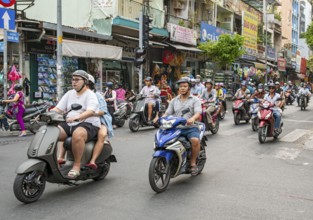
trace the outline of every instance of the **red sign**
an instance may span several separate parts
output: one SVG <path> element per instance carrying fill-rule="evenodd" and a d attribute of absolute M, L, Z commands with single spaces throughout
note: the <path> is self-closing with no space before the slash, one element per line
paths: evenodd
<path fill-rule="evenodd" d="M 4 6 L 5 7 L 9 7 L 14 5 L 16 1 L 17 0 L 0 0 L 0 5 Z"/>
<path fill-rule="evenodd" d="M 306 74 L 306 62 L 307 62 L 305 58 L 302 57 L 301 59 L 300 74 Z"/>
<path fill-rule="evenodd" d="M 278 71 L 286 71 L 286 59 L 284 58 L 279 58 L 278 57 L 277 62 Z"/>

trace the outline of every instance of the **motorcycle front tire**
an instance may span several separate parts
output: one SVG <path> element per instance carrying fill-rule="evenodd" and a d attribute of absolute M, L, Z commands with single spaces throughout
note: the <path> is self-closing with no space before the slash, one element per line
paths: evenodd
<path fill-rule="evenodd" d="M 140 124 L 140 120 L 139 116 L 135 116 L 137 117 L 130 118 L 129 121 L 129 127 L 132 132 L 137 132 L 139 130 Z"/>

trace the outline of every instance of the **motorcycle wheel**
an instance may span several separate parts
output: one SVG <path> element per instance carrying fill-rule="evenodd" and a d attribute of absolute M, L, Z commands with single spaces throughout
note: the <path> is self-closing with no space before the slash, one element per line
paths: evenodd
<path fill-rule="evenodd" d="M 215 122 L 215 126 L 211 129 L 211 133 L 214 134 L 216 134 L 218 132 L 219 128 L 219 119 L 218 116 Z"/>
<path fill-rule="evenodd" d="M 253 131 L 257 131 L 258 129 L 258 122 L 256 118 L 254 120 L 253 118 L 251 123 L 252 125 L 252 129 Z"/>
<path fill-rule="evenodd" d="M 265 126 L 261 128 L 259 128 L 258 135 L 259 142 L 262 144 L 265 143 L 267 134 L 266 135 L 267 131 L 267 127 Z"/>
<path fill-rule="evenodd" d="M 40 122 L 34 121 L 36 122 L 31 122 L 29 128 L 30 131 L 34 134 L 36 134 L 40 128 L 42 126 L 47 124 L 44 122 Z"/>
<path fill-rule="evenodd" d="M 197 159 L 196 163 L 198 168 L 198 175 L 203 171 L 206 161 L 206 154 L 205 147 L 201 142 L 200 147 L 200 151 L 198 156 Z"/>
<path fill-rule="evenodd" d="M 239 125 L 240 123 L 240 114 L 236 112 L 234 115 L 234 119 L 235 125 Z"/>
<path fill-rule="evenodd" d="M 34 171 L 29 173 L 23 174 L 18 174 L 15 179 L 13 188 L 15 196 L 18 200 L 24 203 L 31 203 L 37 201 L 41 196 L 44 191 L 46 182 L 46 179 L 42 172 L 36 171 Z"/>
<path fill-rule="evenodd" d="M 139 118 L 138 116 L 129 120 L 129 127 L 132 132 L 137 132 L 139 130 L 140 124 Z"/>
<path fill-rule="evenodd" d="M 97 177 L 93 178 L 94 181 L 98 181 L 102 180 L 108 175 L 110 168 L 110 161 L 105 161 L 105 163 L 103 167 L 99 168 L 100 170 L 101 168 L 99 175 Z"/>
<path fill-rule="evenodd" d="M 155 192 L 160 193 L 165 191 L 170 181 L 170 175 L 171 177 L 170 169 L 170 165 L 166 158 L 162 157 L 157 157 L 159 158 L 153 158 L 150 164 L 149 171 L 149 182 L 151 187 Z"/>
<path fill-rule="evenodd" d="M 116 125 L 119 127 L 123 127 L 125 123 L 125 119 L 120 119 L 119 122 L 118 120 Z"/>

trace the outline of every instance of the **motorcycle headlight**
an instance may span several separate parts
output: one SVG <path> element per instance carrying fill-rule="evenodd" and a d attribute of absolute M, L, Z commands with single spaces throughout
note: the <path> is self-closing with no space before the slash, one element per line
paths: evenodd
<path fill-rule="evenodd" d="M 261 114 L 259 110 L 257 114 L 259 119 L 261 119 Z"/>
<path fill-rule="evenodd" d="M 269 119 L 270 115 L 271 117 L 271 112 L 269 112 L 265 117 L 265 119 Z"/>
<path fill-rule="evenodd" d="M 175 119 L 169 120 L 162 119 L 161 122 L 161 128 L 164 129 L 168 129 L 172 128 L 173 124 L 175 121 Z"/>

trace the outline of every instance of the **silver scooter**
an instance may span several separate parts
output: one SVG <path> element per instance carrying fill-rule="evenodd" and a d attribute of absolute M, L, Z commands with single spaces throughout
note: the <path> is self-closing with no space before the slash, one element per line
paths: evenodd
<path fill-rule="evenodd" d="M 46 182 L 68 185 L 76 185 L 76 181 L 92 179 L 96 181 L 104 179 L 109 171 L 111 162 L 117 162 L 115 157 L 112 153 L 112 148 L 109 142 L 104 143 L 104 148 L 100 155 L 96 160 L 97 168 L 96 170 L 85 166 L 90 160 L 92 155 L 96 140 L 91 141 L 85 144 L 85 148 L 81 162 L 82 166 L 81 165 L 80 175 L 74 180 L 67 178 L 67 174 L 73 165 L 74 159 L 71 149 L 71 142 L 73 138 L 69 137 L 65 140 L 63 145 L 67 152 L 67 159 L 64 165 L 59 165 L 57 161 L 57 150 L 59 134 L 60 132 L 57 126 L 60 122 L 65 122 L 65 118 L 68 113 L 73 110 L 79 110 L 82 106 L 77 104 L 73 104 L 70 111 L 63 115 L 53 112 L 48 112 L 41 114 L 40 119 L 48 124 L 41 127 L 34 137 L 30 145 L 27 153 L 28 159 L 19 166 L 16 171 L 17 175 L 14 182 L 14 194 L 18 200 L 24 203 L 29 203 L 37 201 L 44 191 Z"/>

